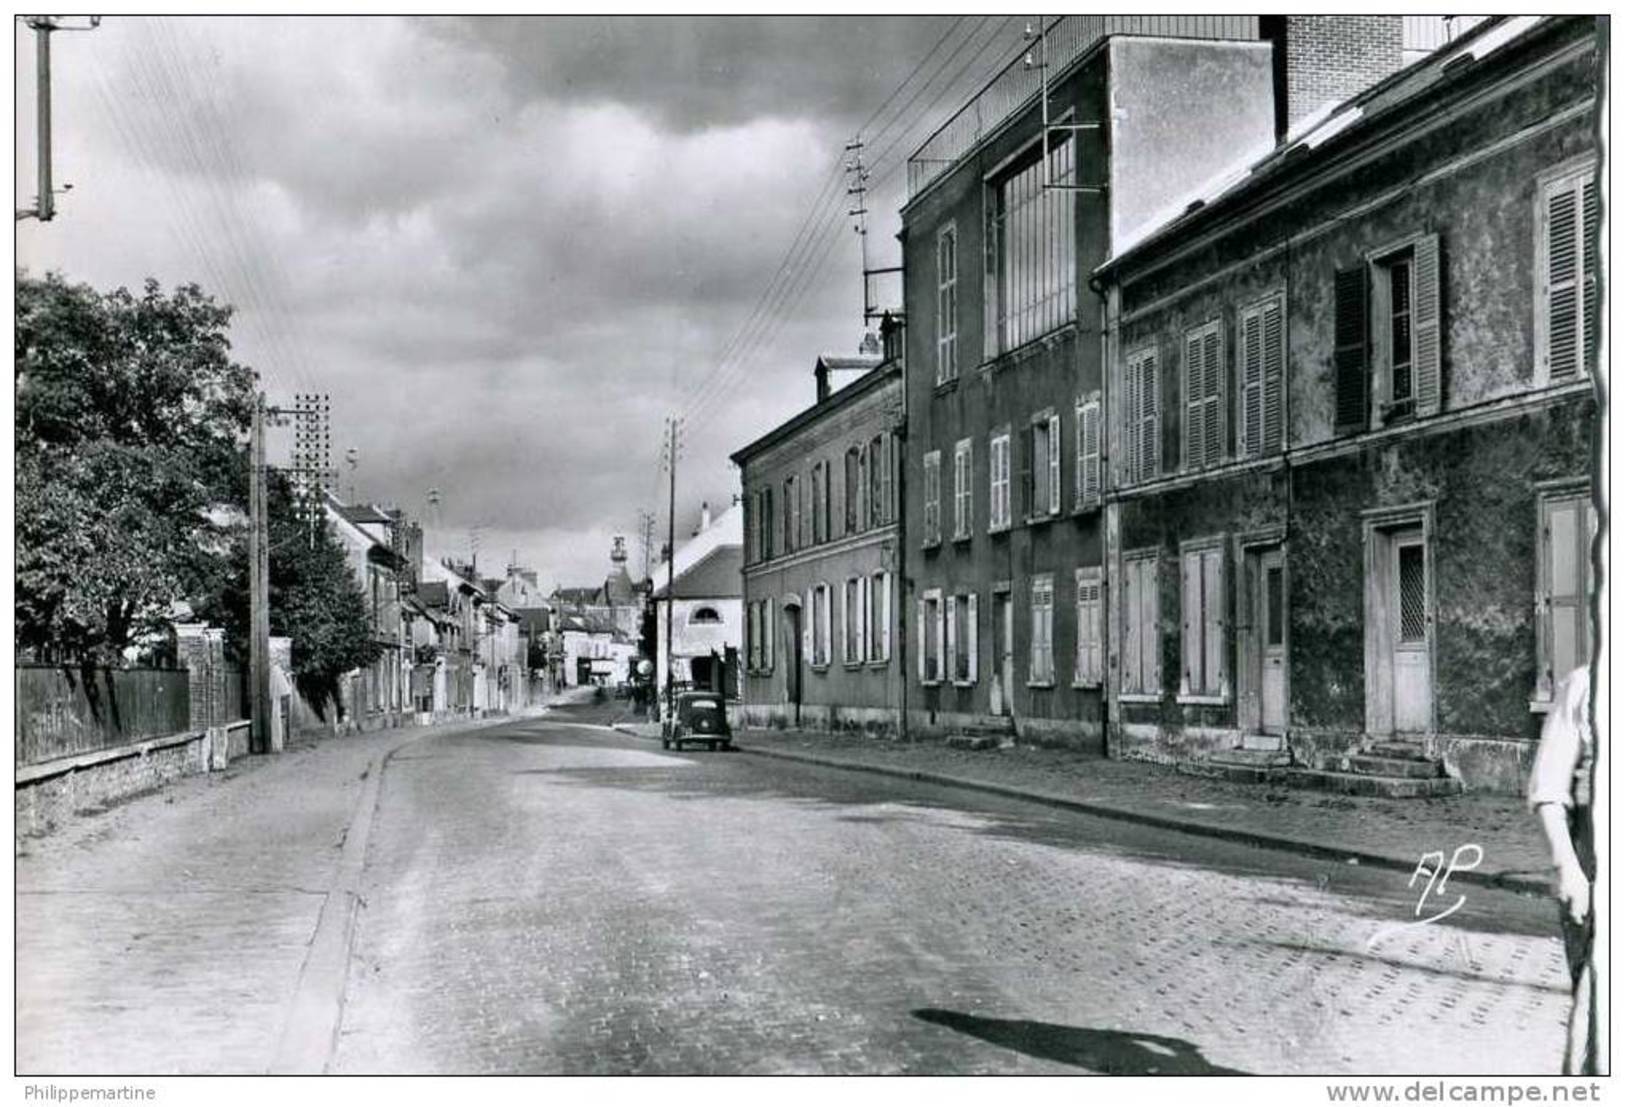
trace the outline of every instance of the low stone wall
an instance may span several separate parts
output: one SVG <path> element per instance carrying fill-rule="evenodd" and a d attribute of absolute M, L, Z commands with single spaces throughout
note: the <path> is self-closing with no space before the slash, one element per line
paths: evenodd
<path fill-rule="evenodd" d="M 727 711 L 733 729 L 761 729 L 768 730 L 801 729 L 826 732 L 863 733 L 878 737 L 895 737 L 897 732 L 897 713 L 894 709 L 828 705 L 802 705 L 797 724 L 794 708 L 787 704 L 730 704 Z"/>

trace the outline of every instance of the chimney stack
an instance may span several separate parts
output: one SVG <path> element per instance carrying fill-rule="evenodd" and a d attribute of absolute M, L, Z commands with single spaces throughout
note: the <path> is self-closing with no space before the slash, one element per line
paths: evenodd
<path fill-rule="evenodd" d="M 1273 15 L 1260 17 L 1261 36 L 1273 42 L 1277 140 L 1283 139 L 1295 123 L 1329 102 L 1341 102 L 1356 95 L 1400 69 L 1403 63 L 1403 17 L 1390 15 L 1334 16 Z"/>
<path fill-rule="evenodd" d="M 699 529 L 701 533 L 711 527 L 711 514 L 708 503 L 702 501 L 701 517 Z"/>
<path fill-rule="evenodd" d="M 821 357 L 815 362 L 815 382 L 816 402 L 821 403 L 828 399 L 830 392 L 829 370 Z"/>

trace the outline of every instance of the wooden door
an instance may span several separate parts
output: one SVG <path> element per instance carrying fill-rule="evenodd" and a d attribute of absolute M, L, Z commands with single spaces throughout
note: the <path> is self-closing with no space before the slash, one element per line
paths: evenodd
<path fill-rule="evenodd" d="M 1431 587 L 1426 542 L 1420 528 L 1396 532 L 1392 537 L 1388 607 L 1393 681 L 1393 732 L 1400 734 L 1423 734 L 1431 729 L 1432 708 L 1431 639 Z"/>
<path fill-rule="evenodd" d="M 1259 559 L 1256 633 L 1258 637 L 1259 675 L 1259 730 L 1266 735 L 1283 735 L 1286 727 L 1286 677 L 1287 643 L 1286 582 L 1284 552 L 1278 548 L 1263 554 Z"/>

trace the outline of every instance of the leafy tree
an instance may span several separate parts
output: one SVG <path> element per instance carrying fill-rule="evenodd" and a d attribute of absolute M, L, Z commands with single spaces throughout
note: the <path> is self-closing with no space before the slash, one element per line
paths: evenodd
<path fill-rule="evenodd" d="M 324 521 L 313 526 L 299 511 L 287 477 L 273 470 L 268 476 L 267 511 L 270 619 L 271 634 L 291 638 L 293 677 L 302 696 L 321 714 L 329 703 L 338 703 L 339 677 L 376 660 L 384 647 L 373 638 L 364 595 L 343 550 Z M 198 601 L 197 616 L 225 628 L 228 652 L 240 663 L 248 658 L 249 616 L 247 530 L 243 525 L 235 530 L 228 570 L 214 579 L 210 593 Z"/>
<path fill-rule="evenodd" d="M 242 437 L 251 419 L 255 374 L 232 360 L 227 332 L 232 311 L 190 284 L 166 293 L 150 279 L 139 297 L 122 288 L 105 294 L 52 274 L 37 280 L 19 272 L 16 293 L 15 373 L 16 529 L 16 645 L 40 657 L 116 663 L 123 649 L 145 632 L 162 627 L 174 601 L 186 599 L 218 574 L 228 528 L 210 509 L 232 498 L 242 472 Z"/>

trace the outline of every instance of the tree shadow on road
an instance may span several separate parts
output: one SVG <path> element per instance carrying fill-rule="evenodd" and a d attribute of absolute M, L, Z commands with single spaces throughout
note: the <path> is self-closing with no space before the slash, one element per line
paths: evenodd
<path fill-rule="evenodd" d="M 990 1018 L 936 1008 L 921 1008 L 911 1012 L 917 1018 L 1037 1058 L 1050 1060 L 1109 1075 L 1248 1075 L 1239 1071 L 1210 1063 L 1193 1044 L 1180 1039 L 1150 1034 L 1076 1027 L 1039 1021 Z"/>

